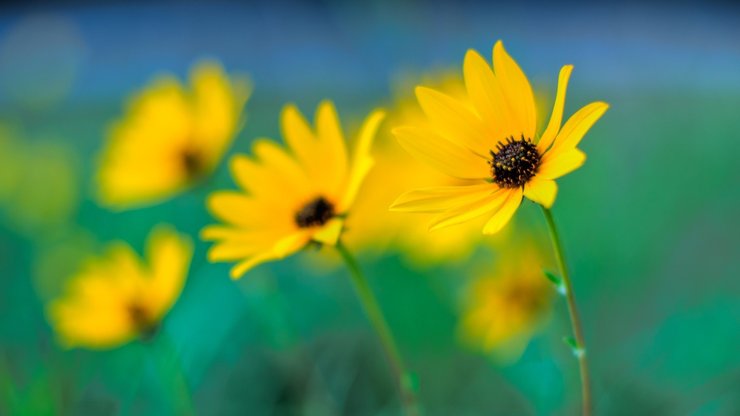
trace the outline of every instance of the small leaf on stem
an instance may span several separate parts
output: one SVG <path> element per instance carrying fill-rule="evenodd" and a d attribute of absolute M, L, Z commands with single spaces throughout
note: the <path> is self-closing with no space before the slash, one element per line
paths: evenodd
<path fill-rule="evenodd" d="M 570 347 L 574 356 L 578 358 L 582 357 L 585 353 L 585 351 L 572 336 L 566 336 L 564 338 L 563 336 L 563 341 Z"/>
<path fill-rule="evenodd" d="M 543 270 L 543 272 L 547 278 L 549 280 L 555 285 L 557 292 L 564 296 L 568 292 L 564 284 L 562 279 L 557 275 L 547 270 Z"/>

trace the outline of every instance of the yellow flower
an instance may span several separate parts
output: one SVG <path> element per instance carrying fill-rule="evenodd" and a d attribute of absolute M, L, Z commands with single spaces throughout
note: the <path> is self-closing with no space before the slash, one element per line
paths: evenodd
<path fill-rule="evenodd" d="M 417 87 L 416 94 L 420 104 L 428 119 L 428 123 L 405 126 L 393 130 L 399 143 L 414 156 L 447 174 L 465 181 L 465 185 L 434 187 L 415 190 L 400 196 L 390 208 L 397 211 L 437 213 L 430 228 L 435 229 L 461 223 L 488 214 L 489 218 L 483 228 L 483 234 L 495 234 L 507 224 L 521 203 L 523 196 L 548 208 L 554 203 L 557 191 L 556 179 L 578 168 L 584 163 L 586 156 L 577 146 L 585 134 L 609 107 L 605 102 L 594 102 L 580 109 L 561 127 L 567 85 L 573 66 L 567 65 L 561 69 L 557 93 L 549 123 L 540 136 L 536 133 L 537 118 L 534 96 L 527 77 L 498 41 L 493 50 L 494 69 L 476 52 L 468 51 L 464 64 L 464 76 L 467 93 L 472 107 L 430 88 Z"/>
<path fill-rule="evenodd" d="M 460 184 L 460 180 L 448 176 L 416 160 L 409 160 L 407 155 L 395 141 L 388 130 L 382 129 L 379 133 L 374 150 L 375 166 L 367 176 L 364 187 L 370 191 L 359 194 L 346 224 L 347 232 L 343 239 L 348 246 L 358 249 L 384 250 L 390 248 L 397 249 L 416 266 L 428 266 L 444 261 L 465 259 L 480 240 L 480 224 L 472 223 L 430 234 L 427 225 L 429 216 L 395 212 L 388 212 L 387 207 L 405 190 L 426 185 L 447 186 Z M 389 112 L 387 126 L 404 122 L 423 122 L 424 115 L 418 108 L 413 95 L 405 94 L 406 88 L 397 88 L 399 93 Z M 457 98 L 464 99 L 464 87 L 462 79 L 448 72 L 424 76 L 424 81 Z M 402 86 L 407 86 L 410 82 L 404 82 Z"/>
<path fill-rule="evenodd" d="M 148 239 L 146 251 L 146 262 L 138 256 L 127 243 L 119 242 L 111 244 L 105 254 L 86 263 L 79 273 L 69 281 L 64 296 L 52 302 L 48 308 L 49 318 L 62 344 L 71 347 L 78 346 L 99 349 L 112 348 L 138 337 L 145 338 L 153 335 L 164 316 L 171 308 L 180 294 L 186 278 L 192 254 L 192 245 L 190 239 L 165 226 L 161 226 L 152 231 Z"/>
<path fill-rule="evenodd" d="M 97 175 L 98 198 L 103 205 L 120 208 L 149 204 L 164 200 L 190 187 L 213 171 L 216 167 L 243 123 L 241 114 L 250 92 L 250 87 L 245 79 L 237 78 L 229 79 L 220 66 L 214 63 L 201 63 L 192 70 L 190 79 L 191 89 L 187 92 L 177 79 L 168 76 L 158 79 L 133 99 L 127 108 L 126 115 L 113 126 L 102 154 Z"/>
<path fill-rule="evenodd" d="M 287 105 L 281 115 L 282 134 L 289 148 L 288 152 L 273 142 L 265 139 L 257 140 L 253 146 L 254 158 L 239 155 L 232 158 L 230 164 L 233 177 L 243 191 L 223 191 L 212 194 L 208 199 L 208 206 L 213 215 L 227 224 L 206 227 L 202 232 L 202 239 L 218 241 L 209 252 L 209 261 L 240 261 L 231 271 L 231 276 L 236 279 L 260 263 L 283 258 L 299 250 L 311 241 L 332 245 L 336 243 L 343 229 L 344 221 L 363 181 L 373 163 L 370 153 L 370 147 L 378 127 L 384 116 L 383 111 L 375 110 L 365 121 L 359 133 L 352 160 L 348 156 L 336 109 L 331 102 L 325 101 L 318 106 L 314 132 L 295 106 Z"/>
<path fill-rule="evenodd" d="M 510 361 L 519 357 L 537 328 L 548 317 L 552 303 L 553 292 L 552 285 L 542 274 L 540 252 L 531 243 L 524 246 L 514 244 L 514 247 L 509 246 L 503 253 L 494 270 L 477 279 L 469 286 L 464 298 L 462 314 L 458 329 L 461 339 L 471 347 L 481 350 L 505 361 Z"/>

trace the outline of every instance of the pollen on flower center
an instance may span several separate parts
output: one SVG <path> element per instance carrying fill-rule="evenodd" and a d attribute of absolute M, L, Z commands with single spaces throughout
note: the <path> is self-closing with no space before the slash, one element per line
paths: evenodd
<path fill-rule="evenodd" d="M 320 196 L 308 203 L 295 214 L 295 221 L 298 226 L 302 228 L 306 228 L 314 226 L 319 226 L 323 225 L 333 217 L 335 216 L 334 208 L 333 204 L 328 201 L 323 197 Z"/>
<path fill-rule="evenodd" d="M 496 151 L 492 150 L 490 152 L 492 159 L 488 162 L 491 167 L 491 172 L 494 182 L 500 186 L 506 188 L 516 188 L 521 187 L 535 175 L 539 166 L 541 160 L 541 156 L 536 147 L 529 138 L 522 137 L 515 140 L 513 136 L 508 138 L 505 143 L 499 141 Z"/>

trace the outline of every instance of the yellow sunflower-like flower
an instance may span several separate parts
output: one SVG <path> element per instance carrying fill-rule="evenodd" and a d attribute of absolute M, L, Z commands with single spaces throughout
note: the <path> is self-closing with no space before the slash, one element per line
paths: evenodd
<path fill-rule="evenodd" d="M 495 234 L 507 224 L 525 197 L 548 208 L 554 203 L 557 191 L 556 179 L 578 168 L 584 163 L 586 155 L 576 147 L 585 134 L 609 107 L 605 102 L 594 102 L 580 109 L 561 127 L 568 81 L 573 67 L 567 64 L 560 71 L 558 90 L 549 122 L 540 136 L 536 133 L 537 119 L 534 95 L 528 79 L 499 41 L 493 48 L 493 68 L 475 51 L 468 51 L 464 64 L 464 78 L 468 97 L 472 107 L 435 90 L 417 86 L 416 93 L 419 102 L 428 119 L 428 123 L 400 127 L 393 130 L 400 144 L 411 154 L 449 175 L 466 181 L 465 185 L 423 188 L 401 195 L 390 208 L 397 211 L 437 213 L 430 228 L 435 229 L 461 223 L 488 214 L 489 218 L 483 228 L 483 234 Z"/>
<path fill-rule="evenodd" d="M 98 198 L 101 204 L 117 209 L 154 203 L 167 199 L 190 187 L 213 171 L 229 147 L 234 137 L 243 124 L 242 110 L 250 93 L 249 83 L 243 78 L 229 78 L 218 64 L 210 62 L 196 65 L 190 75 L 190 89 L 186 90 L 176 78 L 163 77 L 156 80 L 129 103 L 125 116 L 113 126 L 101 156 L 97 176 Z"/>
<path fill-rule="evenodd" d="M 213 215 L 227 224 L 206 227 L 201 234 L 203 239 L 218 241 L 209 251 L 209 261 L 240 261 L 231 271 L 231 276 L 236 279 L 260 263 L 283 258 L 299 250 L 311 241 L 335 246 L 343 228 L 344 222 L 361 184 L 373 163 L 370 153 L 371 144 L 384 114 L 378 109 L 368 116 L 360 130 L 351 161 L 348 154 L 336 109 L 330 101 L 319 104 L 316 114 L 314 131 L 294 105 L 286 105 L 281 115 L 282 134 L 290 150 L 285 150 L 270 140 L 262 139 L 256 141 L 253 146 L 254 158 L 238 155 L 232 158 L 230 165 L 233 177 L 242 190 L 217 192 L 208 197 L 208 206 Z"/>
<path fill-rule="evenodd" d="M 171 308 L 180 294 L 186 278 L 192 254 L 192 244 L 189 238 L 179 234 L 167 226 L 161 226 L 152 231 L 147 241 L 146 260 L 140 258 L 129 245 L 122 242 L 112 243 L 104 255 L 87 262 L 78 274 L 69 281 L 65 294 L 60 298 L 51 302 L 48 308 L 48 316 L 62 344 L 69 347 L 77 346 L 98 349 L 112 348 L 138 338 L 145 339 L 153 335 L 164 316 Z"/>
<path fill-rule="evenodd" d="M 525 246 L 515 244 L 504 251 L 495 268 L 473 281 L 466 291 L 462 305 L 462 315 L 458 329 L 461 340 L 473 348 L 483 351 L 503 361 L 512 361 L 518 358 L 539 326 L 548 318 L 551 309 L 554 292 L 551 284 L 543 275 L 541 265 L 542 257 L 532 243 Z"/>
<path fill-rule="evenodd" d="M 428 266 L 444 261 L 464 259 L 470 254 L 480 240 L 480 228 L 482 224 L 471 223 L 429 234 L 427 224 L 430 218 L 426 215 L 392 212 L 388 212 L 387 207 L 405 190 L 426 185 L 449 186 L 465 183 L 458 179 L 448 176 L 417 160 L 409 160 L 407 154 L 395 141 L 388 129 L 383 128 L 378 134 L 373 154 L 376 164 L 365 180 L 365 188 L 371 190 L 358 195 L 352 214 L 347 219 L 346 225 L 347 231 L 344 240 L 348 246 L 358 249 L 384 250 L 390 248 L 398 250 L 416 266 Z M 397 87 L 398 95 L 389 110 L 387 121 L 384 125 L 394 125 L 402 122 L 411 123 L 422 122 L 425 116 L 418 108 L 415 98 L 407 92 L 411 79 Z M 464 99 L 464 86 L 461 77 L 446 71 L 423 77 L 424 81 L 455 98 Z"/>

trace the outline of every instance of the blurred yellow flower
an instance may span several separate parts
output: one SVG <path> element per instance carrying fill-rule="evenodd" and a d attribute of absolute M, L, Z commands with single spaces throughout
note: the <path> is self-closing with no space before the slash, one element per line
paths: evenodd
<path fill-rule="evenodd" d="M 299 250 L 311 241 L 335 246 L 344 226 L 344 221 L 364 179 L 373 164 L 370 154 L 371 145 L 384 113 L 378 110 L 369 115 L 360 129 L 352 160 L 350 162 L 336 109 L 330 101 L 324 101 L 317 108 L 314 132 L 295 106 L 287 104 L 281 115 L 282 133 L 290 152 L 269 140 L 261 139 L 253 144 L 254 158 L 239 155 L 232 158 L 230 164 L 233 177 L 243 191 L 220 191 L 208 196 L 208 206 L 213 215 L 227 224 L 207 226 L 201 233 L 203 239 L 218 242 L 209 250 L 209 261 L 240 261 L 231 271 L 232 278 L 238 278 L 255 266 L 264 262 L 283 258 Z"/>
<path fill-rule="evenodd" d="M 152 231 L 147 242 L 145 260 L 139 257 L 130 246 L 122 242 L 112 243 L 102 257 L 91 259 L 68 283 L 65 294 L 48 305 L 48 316 L 62 344 L 69 347 L 77 346 L 98 349 L 112 348 L 137 338 L 145 339 L 153 335 L 164 316 L 171 308 L 181 293 L 188 271 L 192 254 L 192 244 L 189 238 L 176 232 L 168 226 L 159 226 Z"/>
<path fill-rule="evenodd" d="M 480 240 L 480 228 L 482 224 L 471 223 L 429 234 L 427 224 L 430 216 L 391 212 L 387 209 L 400 193 L 410 188 L 425 186 L 449 186 L 461 184 L 459 180 L 444 174 L 414 159 L 409 160 L 408 156 L 393 138 L 388 130 L 382 128 L 372 154 L 377 162 L 366 178 L 364 188 L 369 191 L 360 194 L 346 223 L 347 233 L 343 238 L 347 245 L 359 249 L 377 249 L 395 248 L 416 265 L 432 265 L 440 262 L 465 259 Z M 413 96 L 404 93 L 408 88 L 395 88 L 399 92 L 389 113 L 387 125 L 396 125 L 402 123 L 423 123 L 424 115 L 419 109 Z M 424 83 L 435 87 L 458 99 L 464 100 L 464 86 L 460 78 L 449 71 L 423 77 Z M 400 87 L 408 86 L 410 82 L 406 81 Z"/>
<path fill-rule="evenodd" d="M 503 361 L 517 360 L 540 324 L 547 319 L 551 309 L 554 291 L 552 285 L 544 276 L 541 268 L 542 258 L 534 244 L 530 243 L 525 245 L 515 244 L 508 246 L 502 253 L 494 269 L 473 281 L 465 292 L 462 304 L 462 315 L 459 323 L 458 332 L 462 341 L 468 345 Z"/>
<path fill-rule="evenodd" d="M 585 134 L 609 107 L 605 102 L 594 102 L 580 109 L 561 127 L 567 85 L 573 66 L 565 65 L 560 72 L 558 89 L 551 117 L 542 135 L 537 137 L 537 118 L 534 94 L 527 78 L 499 41 L 493 48 L 494 69 L 476 51 L 468 50 L 463 67 L 466 89 L 471 105 L 429 88 L 417 87 L 416 94 L 420 104 L 428 119 L 428 123 L 409 125 L 393 129 L 398 141 L 411 154 L 441 171 L 464 182 L 459 185 L 429 187 L 408 192 L 397 199 L 391 209 L 406 212 L 424 212 L 437 214 L 431 224 L 432 230 L 469 221 L 488 214 L 488 219 L 483 228 L 483 234 L 495 234 L 507 224 L 525 197 L 549 209 L 553 205 L 557 191 L 556 179 L 580 167 L 585 161 L 586 155 L 576 147 Z"/>
<path fill-rule="evenodd" d="M 190 75 L 191 89 L 187 92 L 177 79 L 170 77 L 163 77 L 156 80 L 129 103 L 125 116 L 114 124 L 102 153 L 97 174 L 98 199 L 103 205 L 120 209 L 153 203 L 169 198 L 193 185 L 215 169 L 243 123 L 242 111 L 251 89 L 246 79 L 227 76 L 217 63 L 207 62 L 195 66 Z"/>

